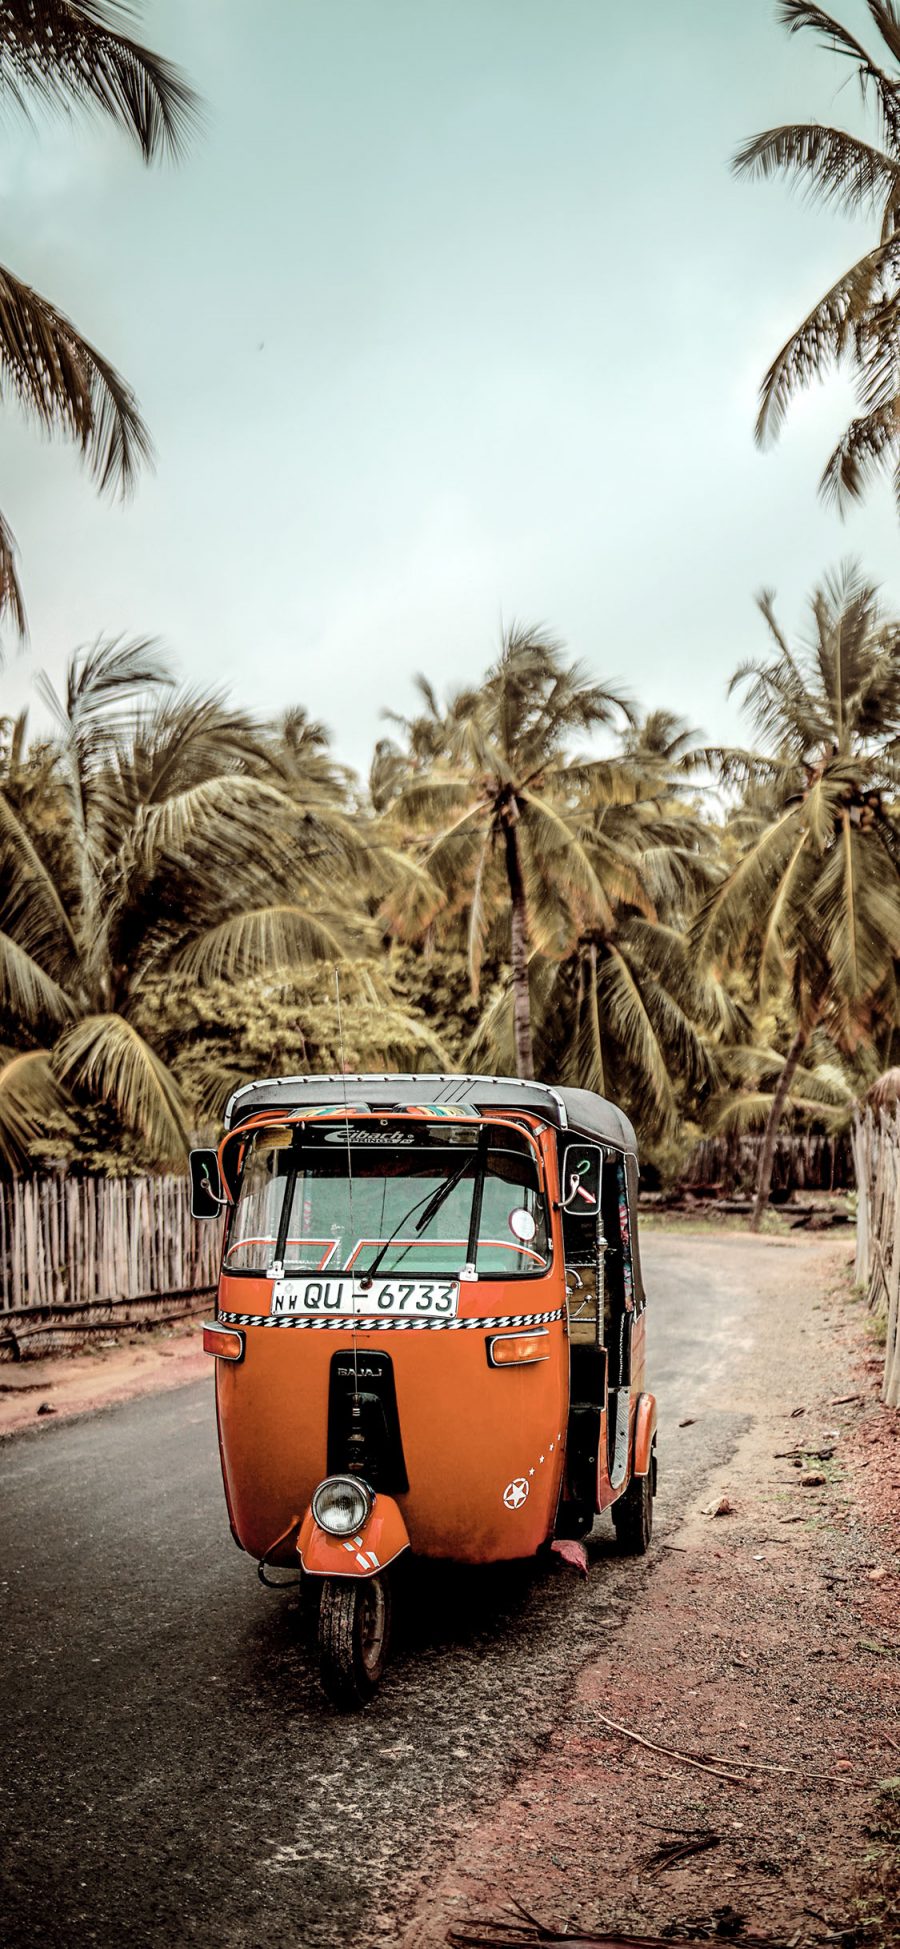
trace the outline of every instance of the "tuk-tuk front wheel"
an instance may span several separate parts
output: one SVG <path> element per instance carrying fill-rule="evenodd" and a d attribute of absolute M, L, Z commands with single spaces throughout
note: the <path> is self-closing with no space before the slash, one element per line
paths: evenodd
<path fill-rule="evenodd" d="M 645 1554 L 651 1541 L 653 1517 L 653 1501 L 655 1481 L 655 1452 L 651 1457 L 650 1466 L 645 1476 L 633 1476 L 622 1496 L 613 1504 L 611 1511 L 619 1547 L 625 1554 L 638 1555 Z"/>
<path fill-rule="evenodd" d="M 319 1644 L 320 1670 L 323 1687 L 332 1703 L 345 1710 L 358 1709 L 368 1703 L 381 1678 L 387 1660 L 391 1619 L 391 1593 L 385 1576 L 369 1578 L 326 1578 L 322 1587 L 319 1617 Z"/>

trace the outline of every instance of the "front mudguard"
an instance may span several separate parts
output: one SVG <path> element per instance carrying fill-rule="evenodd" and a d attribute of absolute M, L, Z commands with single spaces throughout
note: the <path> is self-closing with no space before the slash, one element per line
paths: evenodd
<path fill-rule="evenodd" d="M 655 1396 L 649 1393 L 643 1393 L 639 1396 L 635 1416 L 632 1474 L 639 1476 L 645 1476 L 650 1471 L 653 1446 L 657 1425 L 657 1405 Z"/>
<path fill-rule="evenodd" d="M 373 1577 L 380 1573 L 411 1545 L 403 1517 L 395 1500 L 377 1493 L 370 1516 L 360 1530 L 347 1538 L 331 1536 L 321 1529 L 309 1508 L 301 1525 L 296 1546 L 304 1574 L 315 1577 Z"/>

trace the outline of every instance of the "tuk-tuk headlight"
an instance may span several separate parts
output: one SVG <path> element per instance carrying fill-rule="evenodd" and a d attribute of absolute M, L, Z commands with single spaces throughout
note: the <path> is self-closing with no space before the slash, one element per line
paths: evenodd
<path fill-rule="evenodd" d="M 311 1505 L 313 1519 L 326 1534 L 343 1537 L 360 1530 L 371 1514 L 374 1498 L 367 1484 L 355 1477 L 335 1476 L 322 1482 L 313 1493 Z"/>

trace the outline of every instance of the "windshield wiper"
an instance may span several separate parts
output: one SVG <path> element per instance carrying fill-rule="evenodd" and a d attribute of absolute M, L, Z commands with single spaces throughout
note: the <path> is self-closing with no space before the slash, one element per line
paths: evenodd
<path fill-rule="evenodd" d="M 471 1158 L 467 1155 L 458 1171 L 450 1178 L 445 1179 L 428 1197 L 428 1201 L 416 1224 L 416 1234 L 420 1235 L 448 1197 L 461 1181 L 469 1167 Z M 361 1285 L 367 1286 L 374 1277 L 391 1245 L 419 1208 L 423 1201 L 420 1197 L 403 1215 L 391 1235 L 379 1249 L 360 1281 Z M 406 1246 L 400 1255 L 401 1259 L 411 1247 Z"/>

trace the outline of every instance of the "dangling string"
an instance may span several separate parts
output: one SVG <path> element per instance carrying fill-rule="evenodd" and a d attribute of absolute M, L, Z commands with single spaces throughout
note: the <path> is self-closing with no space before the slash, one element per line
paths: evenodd
<path fill-rule="evenodd" d="M 339 969 L 335 967 L 335 984 L 344 1109 L 345 1107 L 345 1130 L 350 1236 L 354 1249 L 356 1238 L 353 1208 L 352 1150 L 349 1127 L 349 1110 Z M 353 1306 L 352 1349 L 354 1380 L 354 1404 L 357 1415 L 359 1411 L 358 1364 L 358 1350 L 355 1300 Z"/>

